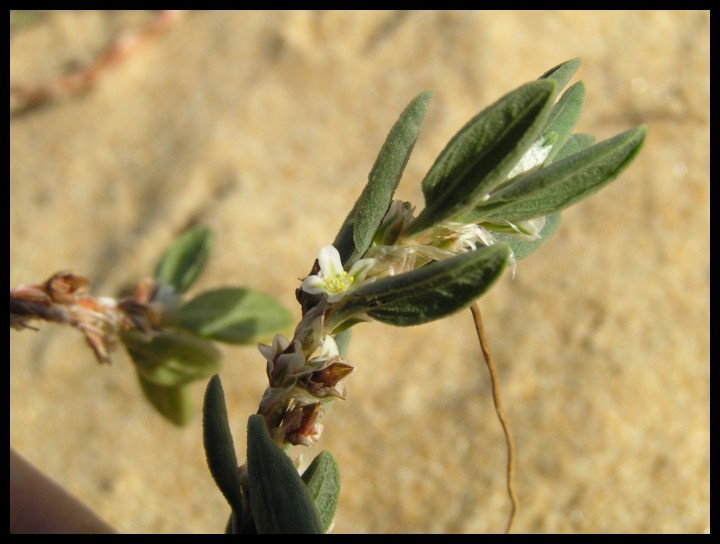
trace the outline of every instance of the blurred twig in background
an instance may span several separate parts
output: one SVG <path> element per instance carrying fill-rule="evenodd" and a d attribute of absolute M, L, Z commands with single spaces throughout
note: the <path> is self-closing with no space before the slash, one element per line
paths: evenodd
<path fill-rule="evenodd" d="M 86 90 L 93 86 L 100 77 L 169 29 L 184 16 L 185 10 L 160 10 L 150 23 L 139 30 L 126 30 L 120 33 L 94 60 L 67 73 L 44 83 L 36 85 L 17 83 L 10 83 L 10 114 L 23 112 L 48 102 Z M 10 32 L 36 21 L 41 11 L 11 11 Z"/>

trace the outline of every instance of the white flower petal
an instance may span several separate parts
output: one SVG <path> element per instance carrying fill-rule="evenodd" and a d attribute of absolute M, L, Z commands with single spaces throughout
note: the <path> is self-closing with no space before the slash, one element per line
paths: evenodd
<path fill-rule="evenodd" d="M 370 270 L 375 266 L 377 261 L 372 258 L 368 258 L 364 259 L 361 259 L 355 262 L 350 269 L 348 275 L 353 283 L 356 284 L 363 281 Z"/>
<path fill-rule="evenodd" d="M 361 259 L 354 264 L 349 274 L 343 269 L 339 253 L 335 247 L 330 244 L 321 248 L 318 258 L 320 272 L 316 275 L 311 275 L 304 279 L 300 289 L 311 294 L 328 294 L 328 302 L 335 302 L 341 298 L 348 292 L 359 286 L 376 263 L 375 259 Z"/>
<path fill-rule="evenodd" d="M 343 268 L 340 256 L 338 251 L 333 245 L 326 245 L 321 248 L 318 259 L 319 265 L 323 275 L 325 278 L 338 276 L 343 273 Z"/>
<path fill-rule="evenodd" d="M 324 279 L 317 275 L 312 275 L 305 278 L 301 286 L 301 289 L 306 292 L 312 294 L 319 294 L 327 292 L 327 284 Z"/>

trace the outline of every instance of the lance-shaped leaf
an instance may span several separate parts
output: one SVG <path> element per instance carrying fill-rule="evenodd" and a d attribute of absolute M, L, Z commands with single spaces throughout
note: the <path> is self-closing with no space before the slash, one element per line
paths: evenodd
<path fill-rule="evenodd" d="M 540 232 L 540 238 L 536 240 L 526 240 L 514 235 L 503 233 L 495 233 L 496 240 L 507 243 L 512 250 L 515 261 L 519 261 L 524 259 L 529 256 L 543 246 L 557 230 L 560 224 L 561 216 L 560 212 L 546 217 L 544 226 Z"/>
<path fill-rule="evenodd" d="M 157 385 L 172 387 L 184 384 L 210 376 L 219 369 L 221 354 L 209 341 L 187 334 L 171 330 L 164 330 L 148 340 L 139 333 L 132 331 L 122 334 L 122 341 L 141 375 L 146 380 Z"/>
<path fill-rule="evenodd" d="M 191 331 L 200 336 L 221 342 L 236 344 L 253 344 L 266 340 L 279 330 L 286 328 L 291 324 L 292 318 L 288 311 L 272 297 L 263 293 L 244 288 L 228 287 L 205 291 L 179 308 L 169 319 L 171 324 Z"/>
<path fill-rule="evenodd" d="M 203 441 L 209 470 L 218 487 L 225 497 L 232 509 L 237 514 L 245 510 L 247 504 L 242 489 L 234 443 L 229 425 L 224 394 L 220 377 L 216 374 L 210 379 L 205 394 L 203 408 Z"/>
<path fill-rule="evenodd" d="M 188 385 L 165 386 L 154 383 L 146 379 L 138 369 L 137 375 L 141 388 L 146 398 L 161 415 L 176 425 L 183 426 L 190 422 L 194 413 L 194 407 L 191 392 Z"/>
<path fill-rule="evenodd" d="M 399 118 L 392 128 L 383 146 L 369 175 L 368 182 L 350 214 L 345 221 L 333 244 L 340 253 L 342 262 L 346 268 L 362 257 L 372 243 L 373 237 L 391 203 L 393 196 L 414 146 L 432 95 L 432 91 L 425 91 L 413 99 L 401 114 Z"/>
<path fill-rule="evenodd" d="M 156 267 L 155 276 L 166 284 L 171 286 L 179 293 L 184 293 L 195 281 L 199 277 L 207 262 L 212 248 L 213 235 L 211 230 L 207 228 L 196 228 L 186 232 L 178 238 L 164 254 Z"/>
<path fill-rule="evenodd" d="M 585 89 L 582 82 L 578 82 L 567 89 L 553 107 L 550 112 L 547 123 L 543 131 L 543 136 L 547 138 L 552 134 L 555 140 L 552 148 L 548 156 L 545 160 L 544 164 L 550 164 L 554 158 L 567 141 L 571 134 L 580 117 L 585 98 Z"/>
<path fill-rule="evenodd" d="M 306 485 L 311 497 L 318 511 L 324 532 L 328 531 L 334 518 L 340 491 L 340 475 L 338 466 L 332 455 L 326 450 L 319 453 L 301 476 Z"/>
<path fill-rule="evenodd" d="M 555 83 L 551 80 L 541 80 L 526 84 L 506 95 L 484 110 L 463 127 L 451 140 L 439 156 L 422 182 L 426 207 L 408 228 L 408 234 L 415 234 L 444 221 L 453 219 L 470 210 L 494 188 L 501 184 L 528 148 L 538 139 L 547 119 L 555 92 Z"/>
<path fill-rule="evenodd" d="M 639 126 L 595 145 L 590 148 L 534 172 L 517 177 L 514 182 L 496 192 L 476 210 L 488 220 L 505 220 L 514 222 L 552 214 L 570 206 L 602 188 L 618 176 L 620 172 L 626 168 L 638 153 L 644 141 L 647 130 L 645 126 Z"/>
<path fill-rule="evenodd" d="M 558 92 L 567 85 L 568 82 L 577 71 L 581 64 L 582 60 L 579 58 L 574 58 L 550 69 L 542 75 L 539 79 L 552 80 L 556 82 Z"/>
<path fill-rule="evenodd" d="M 418 325 L 444 317 L 468 306 L 488 289 L 501 275 L 509 261 L 509 248 L 503 243 L 488 247 L 481 247 L 460 255 L 428 264 L 416 270 L 390 277 L 362 286 L 339 302 L 334 312 L 327 317 L 327 325 L 332 331 L 346 320 L 360 314 L 366 314 L 381 322 L 398 326 Z"/>
<path fill-rule="evenodd" d="M 248 424 L 247 461 L 250 502 L 257 531 L 261 534 L 322 534 L 323 527 L 309 491 L 289 457 L 273 441 L 268 432 L 264 417 L 260 415 L 251 415 Z"/>

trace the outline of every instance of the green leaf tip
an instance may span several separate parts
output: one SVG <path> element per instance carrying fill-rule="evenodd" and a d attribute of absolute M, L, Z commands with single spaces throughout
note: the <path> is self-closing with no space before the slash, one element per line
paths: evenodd
<path fill-rule="evenodd" d="M 177 238 L 164 254 L 157 265 L 155 271 L 155 277 L 164 283 L 173 287 L 176 292 L 183 293 L 189 289 L 203 271 L 211 253 L 213 241 L 213 233 L 209 228 L 199 227 L 187 231 Z"/>
<path fill-rule="evenodd" d="M 206 389 L 203 406 L 203 440 L 208 466 L 214 480 L 230 505 L 233 511 L 242 512 L 245 505 L 235 448 L 229 424 L 224 393 L 219 375 L 215 374 L 209 381 Z"/>
<path fill-rule="evenodd" d="M 323 534 L 323 525 L 307 487 L 299 475 L 292 461 L 270 437 L 264 417 L 258 414 L 250 416 L 248 423 L 247 461 L 250 503 L 258 534 Z"/>
<path fill-rule="evenodd" d="M 557 84 L 557 88 L 558 92 L 564 88 L 579 68 L 582 62 L 581 57 L 576 57 L 560 64 L 546 71 L 539 79 L 546 79 L 555 81 Z"/>
<path fill-rule="evenodd" d="M 550 164 L 554 158 L 570 137 L 573 130 L 580 118 L 585 99 L 585 88 L 583 82 L 577 82 L 566 90 L 551 110 L 543 134 L 547 138 L 551 135 L 555 136 L 552 144 L 552 148 L 544 163 L 546 165 Z"/>
<path fill-rule="evenodd" d="M 328 451 L 324 450 L 318 454 L 302 475 L 302 479 L 306 485 L 319 514 L 324 533 L 328 531 L 332 524 L 339 498 L 340 486 L 340 475 L 338 466 L 334 458 Z"/>

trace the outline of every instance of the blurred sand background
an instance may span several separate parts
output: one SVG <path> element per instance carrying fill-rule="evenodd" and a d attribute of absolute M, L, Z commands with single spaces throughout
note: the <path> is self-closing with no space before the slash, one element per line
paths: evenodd
<path fill-rule="evenodd" d="M 89 91 L 10 117 L 10 286 L 42 281 L 57 270 L 72 268 L 92 278 L 94 293 L 114 295 L 126 284 L 151 273 L 161 251 L 189 224 L 208 224 L 217 234 L 212 262 L 192 292 L 224 285 L 246 285 L 275 295 L 299 317 L 293 293 L 323 245 L 330 242 L 359 193 L 388 130 L 408 101 L 426 87 L 436 92 L 397 196 L 422 205 L 419 181 L 449 138 L 474 114 L 505 93 L 570 57 L 584 57 L 579 74 L 589 92 L 579 130 L 605 138 L 643 122 L 650 127 L 645 150 L 616 183 L 565 213 L 561 229 L 544 250 L 520 264 L 515 280 L 508 273 L 480 303 L 500 371 L 505 402 L 518 440 L 518 487 L 523 506 L 516 530 L 535 533 L 702 532 L 709 529 L 710 480 L 710 216 L 710 16 L 705 12 L 244 12 L 189 12 L 172 28 L 105 74 Z M 348 401 L 334 404 L 318 449 L 303 451 L 307 462 L 322 447 L 338 458 L 343 485 L 335 533 L 501 532 L 509 508 L 505 490 L 505 449 L 469 311 L 443 321 L 405 330 L 370 324 L 356 327 L 349 357 L 359 366 L 350 382 Z M 142 398 L 127 356 L 119 351 L 112 366 L 99 367 L 78 333 L 47 324 L 39 333 L 10 331 L 10 442 L 14 448 L 81 498 L 121 532 L 222 532 L 229 510 L 205 467 L 199 417 L 180 431 L 161 420 Z M 121 33 L 144 27 L 156 14 L 149 12 L 46 12 L 10 35 L 10 81 L 15 84 L 40 84 L 90 61 Z M 245 426 L 265 387 L 264 361 L 254 347 L 227 348 L 222 375 L 239 456 L 244 458 Z M 195 386 L 199 403 L 204 385 Z"/>

